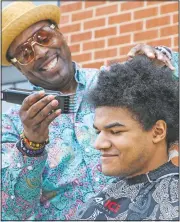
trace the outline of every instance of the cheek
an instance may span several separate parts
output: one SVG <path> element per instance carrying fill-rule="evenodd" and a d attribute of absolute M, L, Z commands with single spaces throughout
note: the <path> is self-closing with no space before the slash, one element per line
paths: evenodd
<path fill-rule="evenodd" d="M 140 142 L 140 138 L 138 138 L 135 136 L 129 134 L 125 134 L 117 138 L 114 142 L 115 147 L 119 150 L 120 154 L 119 159 L 120 157 L 121 162 L 131 162 L 132 160 L 137 158 L 138 156 L 142 151 L 140 145 L 139 147 Z"/>
<path fill-rule="evenodd" d="M 127 152 L 132 149 L 133 149 L 134 146 L 136 146 L 136 139 L 134 138 L 129 134 L 125 133 L 126 134 L 123 134 L 115 138 L 114 139 L 113 143 L 116 148 L 121 152 Z"/>

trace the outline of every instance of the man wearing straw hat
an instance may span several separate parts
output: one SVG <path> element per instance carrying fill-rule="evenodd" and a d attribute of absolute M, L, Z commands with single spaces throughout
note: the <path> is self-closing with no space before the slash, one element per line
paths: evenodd
<path fill-rule="evenodd" d="M 113 179 L 106 177 L 102 175 L 99 160 L 99 153 L 91 148 L 96 135 L 92 126 L 94 115 L 94 110 L 92 106 L 86 102 L 84 94 L 95 84 L 98 70 L 94 69 L 85 69 L 79 68 L 77 64 L 71 60 L 71 53 L 62 34 L 60 32 L 57 26 L 60 19 L 60 12 L 58 7 L 53 5 L 42 5 L 37 7 L 33 3 L 25 1 L 26 2 L 16 2 L 9 5 L 2 11 L 2 65 L 6 66 L 13 65 L 22 72 L 33 85 L 34 88 L 47 89 L 58 91 L 65 93 L 76 93 L 77 101 L 75 114 L 61 114 L 61 110 L 52 111 L 58 106 L 58 102 L 52 95 L 44 97 L 44 91 L 28 96 L 24 101 L 22 106 L 17 105 L 11 108 L 2 118 L 2 158 L 3 162 L 2 169 L 2 214 L 3 220 L 66 220 L 71 219 L 78 207 L 103 188 L 105 184 L 110 183 Z M 151 53 L 171 68 L 173 68 L 170 62 L 171 50 L 162 47 L 157 50 L 148 46 L 139 45 L 130 52 L 131 56 L 140 51 L 146 54 Z M 33 149 L 34 154 L 30 154 Z M 163 50 L 165 54 L 159 51 Z"/>

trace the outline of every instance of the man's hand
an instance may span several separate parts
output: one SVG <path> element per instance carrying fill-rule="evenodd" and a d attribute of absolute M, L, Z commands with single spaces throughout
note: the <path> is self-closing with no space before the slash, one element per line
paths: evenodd
<path fill-rule="evenodd" d="M 48 137 L 49 133 L 49 132 L 48 128 L 50 123 L 61 113 L 61 110 L 56 110 L 54 113 L 53 111 L 58 105 L 58 101 L 53 98 L 56 98 L 52 95 L 51 95 L 44 97 L 45 94 L 43 90 L 39 92 L 31 95 L 25 98 L 21 107 L 20 112 L 20 118 L 22 122 L 24 129 L 24 133 L 27 138 L 32 142 L 41 143 L 45 142 Z"/>
<path fill-rule="evenodd" d="M 144 44 L 137 44 L 136 46 L 132 48 L 128 54 L 128 60 L 133 58 L 135 56 L 139 54 L 143 54 L 150 58 L 157 60 L 156 63 L 158 63 L 160 65 L 164 65 L 168 66 L 171 70 L 175 70 L 175 68 L 172 64 L 169 58 L 164 54 L 160 51 L 148 45 Z"/>

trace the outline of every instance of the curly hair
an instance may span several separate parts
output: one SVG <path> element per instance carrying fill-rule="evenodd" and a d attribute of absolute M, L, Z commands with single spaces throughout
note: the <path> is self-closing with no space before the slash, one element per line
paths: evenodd
<path fill-rule="evenodd" d="M 166 140 L 168 144 L 178 140 L 179 130 L 179 100 L 178 81 L 174 79 L 172 71 L 167 67 L 161 67 L 155 64 L 153 60 L 142 55 L 138 55 L 131 60 L 124 63 L 117 63 L 112 65 L 108 71 L 104 70 L 99 73 L 98 81 L 96 85 L 88 94 L 88 100 L 95 108 L 103 106 L 127 108 L 131 112 L 133 117 L 137 120 L 146 131 L 152 128 L 155 123 L 159 120 L 164 120 L 167 125 L 167 135 Z"/>

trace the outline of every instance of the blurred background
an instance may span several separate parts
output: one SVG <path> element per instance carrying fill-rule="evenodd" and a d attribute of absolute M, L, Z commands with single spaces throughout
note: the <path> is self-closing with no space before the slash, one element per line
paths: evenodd
<path fill-rule="evenodd" d="M 58 1 L 33 1 L 36 5 L 45 4 L 54 4 L 60 7 L 61 15 L 61 20 L 59 26 L 60 30 L 65 36 L 72 53 L 72 57 L 81 67 L 92 68 L 100 68 L 103 64 L 107 65 L 114 61 L 126 61 L 126 56 L 130 49 L 138 43 L 145 43 L 153 46 L 164 45 L 170 47 L 173 51 L 178 51 L 178 1 L 125 1 Z M 2 67 L 2 89 L 13 87 L 20 88 L 24 88 L 28 89 L 30 85 L 19 71 L 12 67 Z M 5 112 L 13 104 L 2 102 L 2 112 Z M 2 1 L 2 8 L 8 4 L 13 1 Z"/>

